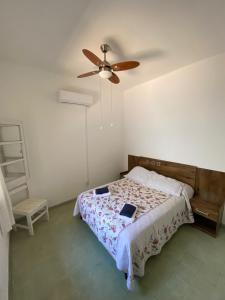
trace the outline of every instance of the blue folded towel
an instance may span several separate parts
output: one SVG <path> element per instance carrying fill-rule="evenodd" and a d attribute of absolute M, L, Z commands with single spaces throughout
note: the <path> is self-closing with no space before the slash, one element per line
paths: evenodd
<path fill-rule="evenodd" d="M 110 195 L 110 190 L 109 192 L 108 186 L 103 187 L 99 188 L 98 188 L 94 190 L 95 195 L 98 196 L 106 196 Z"/>
<path fill-rule="evenodd" d="M 125 204 L 120 212 L 120 215 L 123 216 L 130 218 L 134 217 L 134 215 L 136 211 L 137 208 L 135 208 L 137 207 L 131 204 Z"/>

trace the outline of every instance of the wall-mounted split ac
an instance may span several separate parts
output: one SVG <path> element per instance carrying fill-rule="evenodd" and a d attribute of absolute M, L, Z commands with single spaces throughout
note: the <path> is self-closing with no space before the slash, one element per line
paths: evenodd
<path fill-rule="evenodd" d="M 59 93 L 59 97 L 58 101 L 61 103 L 76 104 L 76 105 L 91 106 L 93 103 L 93 96 L 85 94 L 81 94 L 81 93 L 64 90 L 60 90 Z"/>

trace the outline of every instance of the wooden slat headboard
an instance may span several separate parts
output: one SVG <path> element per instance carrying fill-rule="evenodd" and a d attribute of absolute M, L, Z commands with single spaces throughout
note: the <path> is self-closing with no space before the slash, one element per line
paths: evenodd
<path fill-rule="evenodd" d="M 196 177 L 197 167 L 192 166 L 178 163 L 160 160 L 138 156 L 128 155 L 128 170 L 130 171 L 133 167 L 138 166 L 140 166 L 152 171 L 155 171 L 160 174 L 169 177 L 173 178 L 190 185 L 195 189 L 196 185 Z"/>

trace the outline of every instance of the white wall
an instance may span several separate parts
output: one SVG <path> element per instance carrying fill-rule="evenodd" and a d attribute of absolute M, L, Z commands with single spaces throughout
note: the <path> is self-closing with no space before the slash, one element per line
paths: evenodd
<path fill-rule="evenodd" d="M 122 137 L 121 133 L 122 115 L 122 93 L 117 85 L 112 87 L 112 112 L 111 114 L 110 85 L 103 82 L 103 100 L 102 111 L 103 121 L 100 119 L 99 79 L 78 79 L 66 77 L 41 70 L 4 62 L 0 62 L 0 120 L 18 120 L 23 121 L 28 153 L 30 176 L 31 195 L 48 199 L 50 206 L 74 198 L 78 193 L 87 188 L 86 181 L 85 132 L 85 108 L 81 106 L 62 104 L 57 102 L 57 91 L 62 88 L 83 91 L 87 89 L 94 95 L 95 104 L 88 109 L 88 129 L 90 173 L 90 186 L 102 184 L 113 180 L 118 177 L 121 170 L 122 156 Z M 8 240 L 0 238 L 0 299 L 7 299 L 8 281 Z M 98 129 L 103 122 L 103 129 Z M 109 126 L 113 121 L 113 127 Z"/>
<path fill-rule="evenodd" d="M 0 299 L 3 300 L 7 300 L 8 298 L 8 267 L 9 249 L 9 239 L 8 234 L 6 237 L 2 237 L 1 233 L 0 235 Z"/>
<path fill-rule="evenodd" d="M 124 110 L 125 136 L 125 146 L 124 159 L 127 160 L 127 154 L 132 154 L 139 155 L 194 165 L 204 168 L 225 171 L 225 63 L 225 53 L 199 62 L 159 78 L 138 86 L 126 91 L 125 95 Z"/>
<path fill-rule="evenodd" d="M 98 99 L 99 87 L 98 79 L 81 79 L 71 78 L 28 67 L 2 62 L 0 66 L 0 120 L 23 120 L 29 158 L 29 165 L 31 178 L 30 182 L 32 195 L 47 198 L 52 205 L 74 198 L 81 191 L 86 189 L 85 148 L 85 108 L 80 106 L 57 103 L 57 91 L 62 88 L 70 88 L 81 90 L 85 85 L 94 94 L 96 103 L 88 109 L 89 150 L 90 168 L 90 185 L 102 184 L 117 177 L 121 169 L 121 142 L 122 94 L 117 86 L 113 86 L 113 118 L 114 126 L 110 128 L 110 86 L 105 84 L 103 88 L 103 116 L 104 128 L 100 131 L 100 107 Z"/>

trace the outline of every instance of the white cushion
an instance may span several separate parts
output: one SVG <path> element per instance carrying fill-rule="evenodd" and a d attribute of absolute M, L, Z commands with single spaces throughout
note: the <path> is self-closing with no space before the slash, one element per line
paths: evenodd
<path fill-rule="evenodd" d="M 155 172 L 151 172 L 148 182 L 147 181 L 147 186 L 172 195 L 176 196 L 180 196 L 181 194 L 182 188 L 183 188 L 181 183 L 174 179 L 167 177 L 166 177 Z"/>
<path fill-rule="evenodd" d="M 146 185 L 149 179 L 149 175 L 150 171 L 142 167 L 136 166 L 126 175 L 124 176 L 127 178 L 133 180 L 138 183 L 145 185 Z"/>
<path fill-rule="evenodd" d="M 194 195 L 194 189 L 189 185 L 185 183 L 182 183 L 183 187 L 182 192 L 183 196 L 185 192 L 188 197 L 188 199 L 191 199 Z"/>
<path fill-rule="evenodd" d="M 153 171 L 150 171 L 142 167 L 137 166 L 132 169 L 125 177 L 132 180 L 136 181 L 136 182 L 144 185 L 147 187 L 152 188 L 165 193 L 175 196 L 180 196 L 186 194 L 186 196 L 190 199 L 194 196 L 194 191 L 192 187 L 187 184 L 184 183 L 174 179 L 159 174 Z"/>

